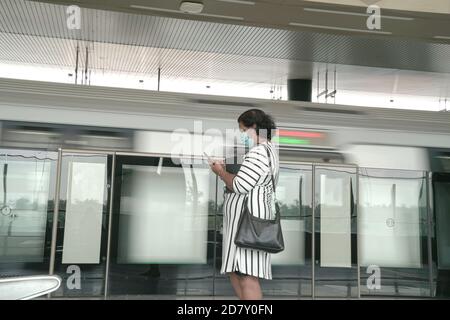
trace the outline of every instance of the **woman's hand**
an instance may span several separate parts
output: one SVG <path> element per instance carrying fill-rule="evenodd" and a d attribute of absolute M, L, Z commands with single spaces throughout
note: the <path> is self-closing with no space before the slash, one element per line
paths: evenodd
<path fill-rule="evenodd" d="M 210 160 L 209 162 L 211 169 L 215 174 L 219 175 L 225 171 L 225 164 L 220 160 Z"/>
<path fill-rule="evenodd" d="M 232 186 L 235 175 L 227 172 L 225 166 L 224 162 L 220 160 L 216 160 L 210 159 L 209 162 L 212 171 L 217 175 L 218 175 L 221 180 L 224 181 L 225 185 L 231 190 L 233 189 L 233 186 Z"/>

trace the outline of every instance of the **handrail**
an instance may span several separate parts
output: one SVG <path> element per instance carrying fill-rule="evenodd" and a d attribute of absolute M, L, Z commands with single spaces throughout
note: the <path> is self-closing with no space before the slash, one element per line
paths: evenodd
<path fill-rule="evenodd" d="M 56 291 L 60 286 L 62 281 L 60 277 L 56 275 L 40 275 L 38 276 L 28 276 L 5 278 L 0 278 L 0 300 L 28 300 Z"/>

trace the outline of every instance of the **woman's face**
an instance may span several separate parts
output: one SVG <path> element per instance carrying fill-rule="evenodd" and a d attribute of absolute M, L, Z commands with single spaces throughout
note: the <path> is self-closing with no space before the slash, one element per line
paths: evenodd
<path fill-rule="evenodd" d="M 250 126 L 252 127 L 247 127 L 241 122 L 239 122 L 239 129 L 241 132 L 245 132 L 253 141 L 257 141 L 257 136 L 255 128 L 256 128 L 256 125 Z"/>

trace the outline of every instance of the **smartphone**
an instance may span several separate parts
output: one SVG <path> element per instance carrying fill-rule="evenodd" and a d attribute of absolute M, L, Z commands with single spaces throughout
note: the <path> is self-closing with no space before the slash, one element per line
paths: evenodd
<path fill-rule="evenodd" d="M 207 157 L 207 159 L 210 161 L 214 160 L 205 152 L 202 153 Z"/>

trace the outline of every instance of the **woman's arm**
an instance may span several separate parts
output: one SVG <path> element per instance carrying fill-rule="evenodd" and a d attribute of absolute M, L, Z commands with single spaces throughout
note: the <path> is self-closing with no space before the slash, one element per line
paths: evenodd
<path fill-rule="evenodd" d="M 228 189 L 233 190 L 233 180 L 235 176 L 235 174 L 228 173 L 225 169 L 224 165 L 221 163 L 216 162 L 211 164 L 211 168 L 213 172 L 217 174 L 224 182 L 228 188 Z"/>
<path fill-rule="evenodd" d="M 243 194 L 249 193 L 256 186 L 262 175 L 267 175 L 269 171 L 268 158 L 264 151 L 263 146 L 259 147 L 254 147 L 246 156 L 237 174 L 232 174 L 227 172 L 223 163 L 218 161 L 210 162 L 211 169 L 215 173 L 224 181 L 228 189 L 233 191 L 234 193 Z"/>
<path fill-rule="evenodd" d="M 224 182 L 229 190 L 233 190 L 233 181 L 236 175 L 234 174 L 228 173 L 228 172 L 224 170 L 218 174 L 219 176 Z"/>

